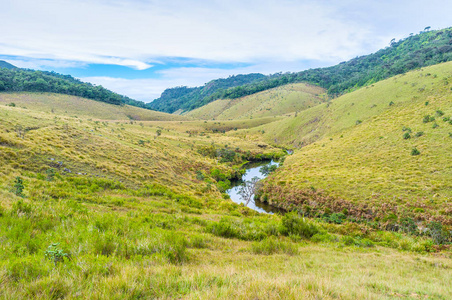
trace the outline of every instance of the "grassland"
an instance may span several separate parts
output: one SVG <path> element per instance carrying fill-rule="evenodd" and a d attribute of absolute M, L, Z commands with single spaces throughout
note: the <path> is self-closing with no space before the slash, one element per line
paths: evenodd
<path fill-rule="evenodd" d="M 98 107 L 99 103 L 81 98 L 74 107 L 52 94 L 0 94 L 4 102 L 0 109 L 0 299 L 257 299 L 451 299 L 452 254 L 446 247 L 436 245 L 432 236 L 383 231 L 369 222 L 359 223 L 344 219 L 335 222 L 323 216 L 308 220 L 295 213 L 284 215 L 262 215 L 234 203 L 222 191 L 227 179 L 241 174 L 239 167 L 247 160 L 281 156 L 281 150 L 273 146 L 272 128 L 298 118 L 278 116 L 237 120 L 207 121 L 174 119 L 155 121 L 151 115 L 142 115 L 141 121 L 131 120 L 117 105 Z M 286 186 L 298 187 L 305 162 L 305 156 L 331 166 L 334 175 L 335 170 L 327 155 L 318 151 L 352 147 L 374 128 L 388 122 L 382 129 L 384 139 L 392 139 L 392 127 L 395 133 L 393 143 L 415 143 L 422 155 L 414 157 L 421 166 L 428 147 L 443 148 L 434 163 L 442 164 L 426 171 L 445 186 L 443 169 L 448 166 L 447 153 L 452 153 L 441 138 L 447 127 L 440 117 L 436 120 L 440 127 L 432 129 L 432 122 L 422 123 L 425 107 L 431 115 L 441 108 L 445 116 L 452 114 L 447 96 L 409 107 L 396 103 L 377 117 L 362 118 L 362 123 L 328 136 L 323 147 L 320 141 L 287 157 L 280 172 L 271 177 L 274 182 L 286 181 Z M 399 139 L 404 133 L 399 125 L 411 126 L 412 134 L 422 129 L 425 134 L 417 139 Z M 384 147 L 380 138 L 371 138 L 369 147 Z M 356 160 L 361 159 L 361 151 L 372 151 L 364 144 L 355 151 Z M 407 125 L 388 121 L 395 112 Z M 230 161 L 216 153 L 232 155 Z M 412 145 L 404 145 L 401 149 L 411 151 Z M 409 123 L 421 117 L 420 124 Z M 417 142 L 425 138 L 425 147 Z M 406 175 L 418 174 L 418 168 Z M 21 191 L 18 176 L 23 182 Z"/>
<path fill-rule="evenodd" d="M 379 219 L 382 223 L 401 224 L 403 218 L 411 218 L 420 224 L 434 220 L 450 226 L 452 222 L 451 208 L 452 190 L 452 100 L 451 94 L 452 80 L 452 63 L 446 63 L 392 78 L 335 99 L 330 102 L 300 113 L 297 118 L 285 119 L 268 126 L 257 127 L 257 134 L 263 129 L 269 140 L 285 141 L 287 145 L 303 147 L 285 160 L 285 166 L 267 181 L 269 201 L 285 206 L 297 203 L 297 207 L 308 206 L 317 206 L 316 210 L 322 212 L 329 209 L 338 212 L 345 208 L 360 207 L 355 213 L 370 219 Z M 303 193 L 315 190 L 319 201 L 303 199 Z M 339 199 L 346 200 L 342 204 Z"/>
<path fill-rule="evenodd" d="M 322 97 L 325 92 L 322 88 L 302 83 L 291 84 L 269 90 L 248 96 L 232 100 L 217 100 L 202 107 L 187 113 L 186 115 L 196 118 L 203 119 L 215 119 L 219 120 L 240 119 L 245 119 L 278 116 L 298 112 L 317 105 L 325 101 Z"/>
<path fill-rule="evenodd" d="M 0 93 L 0 105 L 3 104 L 15 103 L 18 107 L 25 107 L 31 110 L 52 113 L 58 116 L 89 118 L 100 120 L 124 120 L 147 121 L 176 121 L 187 120 L 190 118 L 163 113 L 149 110 L 127 105 L 119 106 L 109 104 L 75 96 L 50 93 L 28 93 L 22 92 L 20 93 Z"/>

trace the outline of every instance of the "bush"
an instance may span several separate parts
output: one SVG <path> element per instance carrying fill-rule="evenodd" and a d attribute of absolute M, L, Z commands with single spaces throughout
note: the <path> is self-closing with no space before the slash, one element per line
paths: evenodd
<path fill-rule="evenodd" d="M 426 123 L 435 121 L 435 117 L 429 115 L 425 115 L 427 116 L 424 116 L 423 121 L 423 123 Z"/>
<path fill-rule="evenodd" d="M 420 131 L 421 132 L 417 132 L 415 136 L 418 137 L 420 137 L 424 135 L 424 132 Z"/>
<path fill-rule="evenodd" d="M 270 237 L 258 242 L 254 242 L 251 249 L 253 253 L 258 254 L 269 255 L 277 253 L 284 253 L 290 255 L 294 255 L 298 254 L 298 247 L 294 244 L 290 242 L 285 242 L 280 240 L 275 237 Z"/>
<path fill-rule="evenodd" d="M 316 225 L 315 225 L 301 216 L 299 216 L 297 212 L 290 212 L 285 215 L 282 220 L 283 228 L 285 234 L 290 235 L 296 235 L 305 238 L 310 238 L 320 231 L 319 230 Z"/>
<path fill-rule="evenodd" d="M 420 155 L 420 151 L 416 148 L 413 148 L 411 152 L 412 157 L 413 156 Z"/>
<path fill-rule="evenodd" d="M 405 132 L 405 134 L 403 136 L 404 139 L 410 139 L 411 137 L 410 133 L 409 132 Z"/>

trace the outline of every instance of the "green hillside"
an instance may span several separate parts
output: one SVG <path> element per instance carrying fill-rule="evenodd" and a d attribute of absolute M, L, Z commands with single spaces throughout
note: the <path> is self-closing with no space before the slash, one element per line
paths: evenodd
<path fill-rule="evenodd" d="M 0 92 L 46 92 L 63 94 L 81 97 L 116 105 L 121 105 L 126 104 L 144 108 L 146 107 L 145 103 L 113 92 L 100 86 L 89 83 L 83 82 L 69 75 L 64 75 L 53 72 L 29 70 L 30 69 L 10 68 L 0 68 Z"/>
<path fill-rule="evenodd" d="M 435 221 L 450 226 L 452 222 L 450 201 L 452 192 L 452 61 L 397 76 L 345 95 L 326 103 L 299 113 L 297 117 L 289 118 L 254 129 L 258 137 L 263 129 L 268 141 L 275 141 L 300 149 L 286 159 L 283 168 L 266 181 L 261 198 L 275 205 L 300 209 L 307 214 L 340 213 L 345 209 L 350 218 L 360 218 L 377 222 L 376 226 L 396 228 L 405 226 L 408 219 L 424 226 L 430 222 Z"/>
<path fill-rule="evenodd" d="M 251 74 L 230 76 L 230 77 L 210 81 L 201 87 L 190 88 L 185 86 L 166 89 L 159 98 L 146 105 L 148 108 L 169 113 L 173 113 L 179 110 L 188 111 L 202 106 L 216 99 L 219 99 L 223 90 L 233 87 L 259 81 L 265 78 L 263 74 L 256 73 Z"/>
<path fill-rule="evenodd" d="M 97 121 L 90 117 L 109 118 L 115 114 L 105 108 L 115 106 L 73 97 L 68 102 L 78 101 L 77 107 L 62 104 L 68 95 L 27 94 L 7 94 L 20 105 L 0 104 L 0 241 L 0 297 L 10 299 L 93 299 L 179 298 L 190 299 L 314 299 L 320 297 L 324 299 L 389 299 L 396 295 L 407 297 L 414 294 L 429 298 L 450 298 L 452 290 L 449 284 L 452 267 L 449 252 L 443 250 L 440 255 L 428 255 L 438 250 L 430 237 L 405 235 L 376 230 L 365 224 L 332 224 L 318 220 L 307 221 L 295 213 L 284 216 L 260 214 L 231 202 L 225 194 L 220 193 L 229 179 L 240 175 L 240 167 L 247 158 L 281 156 L 281 150 L 255 141 L 227 135 L 223 131 L 236 132 L 230 127 L 248 128 L 261 125 L 281 118 L 267 118 L 227 121 L 141 121 L 123 120 Z M 50 110 L 58 101 L 68 111 Z M 286 159 L 284 168 L 288 168 L 295 160 L 295 155 Z M 221 155 L 234 152 L 233 159 L 225 161 Z"/>
<path fill-rule="evenodd" d="M 217 100 L 190 112 L 185 115 L 196 118 L 205 119 L 216 119 L 220 120 L 233 119 L 243 119 L 276 116 L 298 112 L 317 105 L 324 101 L 321 95 L 326 92 L 320 87 L 308 85 L 303 83 L 291 84 L 245 97 L 232 100 Z"/>
<path fill-rule="evenodd" d="M 13 92 L 11 93 L 0 93 L 0 105 L 12 105 L 30 110 L 54 114 L 56 116 L 100 119 L 103 120 L 121 120 L 144 121 L 174 121 L 189 120 L 190 118 L 181 116 L 173 115 L 132 106 L 128 105 L 115 105 L 92 100 L 80 97 L 61 94 L 49 93 Z"/>
<path fill-rule="evenodd" d="M 190 106 L 183 106 L 184 111 L 196 108 L 218 99 L 235 99 L 291 83 L 304 82 L 316 85 L 327 89 L 329 95 L 333 97 L 340 95 L 364 86 L 368 86 L 383 79 L 418 68 L 432 65 L 452 60 L 452 27 L 435 31 L 425 31 L 398 41 L 391 41 L 391 45 L 372 54 L 355 58 L 331 67 L 311 69 L 295 73 L 273 74 L 261 80 L 218 91 L 209 98 L 204 98 L 200 101 L 185 94 L 181 97 L 176 96 L 170 101 L 159 101 L 159 107 L 152 108 L 163 111 L 172 112 L 182 108 L 182 103 L 190 102 Z M 171 105 L 171 111 L 167 109 Z"/>
<path fill-rule="evenodd" d="M 5 61 L 1 60 L 0 61 L 0 68 L 12 69 L 16 68 L 15 66 Z"/>

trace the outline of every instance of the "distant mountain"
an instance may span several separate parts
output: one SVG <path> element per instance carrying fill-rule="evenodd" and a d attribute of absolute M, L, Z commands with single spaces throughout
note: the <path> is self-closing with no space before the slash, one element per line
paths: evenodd
<path fill-rule="evenodd" d="M 240 84 L 224 89 L 210 90 L 209 96 L 201 97 L 197 91 L 201 91 L 207 86 L 190 89 L 193 93 L 186 91 L 176 93 L 166 90 L 155 104 L 150 104 L 150 108 L 171 113 L 178 110 L 191 110 L 218 99 L 234 99 L 253 94 L 290 83 L 304 82 L 320 86 L 328 90 L 329 96 L 337 96 L 356 89 L 411 70 L 452 60 L 452 27 L 444 29 L 435 31 L 425 31 L 398 41 L 392 40 L 390 46 L 380 50 L 374 54 L 358 57 L 331 67 L 312 69 L 296 73 L 275 74 L 244 84 Z"/>
<path fill-rule="evenodd" d="M 0 68 L 13 69 L 17 68 L 17 67 L 5 61 L 1 60 L 0 61 Z"/>
<path fill-rule="evenodd" d="M 82 97 L 116 105 L 126 104 L 139 107 L 146 108 L 144 102 L 138 101 L 125 96 L 120 95 L 102 87 L 78 80 L 69 75 L 64 75 L 53 72 L 31 70 L 18 68 L 4 61 L 0 61 L 0 88 L 0 92 L 20 92 L 24 91 L 29 92 L 48 92 L 64 94 Z"/>
<path fill-rule="evenodd" d="M 220 98 L 227 89 L 252 83 L 258 82 L 267 78 L 265 75 L 257 73 L 251 73 L 253 74 L 231 76 L 227 78 L 223 79 L 212 80 L 201 87 L 190 88 L 185 86 L 166 89 L 162 94 L 161 97 L 146 105 L 148 108 L 164 112 L 173 113 L 179 110 L 188 111 L 202 106 Z"/>

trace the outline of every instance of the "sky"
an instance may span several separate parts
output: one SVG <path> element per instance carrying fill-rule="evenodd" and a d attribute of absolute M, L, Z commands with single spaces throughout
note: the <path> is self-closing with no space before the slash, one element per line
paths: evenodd
<path fill-rule="evenodd" d="M 300 71 L 311 68 L 329 66 L 359 56 L 369 54 L 388 46 L 392 38 L 399 39 L 418 33 L 428 26 L 433 30 L 452 26 L 452 1 L 446 0 L 396 0 L 231 0 L 38 0 L 0 0 L 0 58 L 19 67 L 52 71 L 73 76 L 82 80 L 103 86 L 111 90 L 138 100 L 149 102 L 158 97 L 166 88 L 178 86 L 200 86 L 211 80 L 235 75 L 259 72 L 265 74 Z"/>

